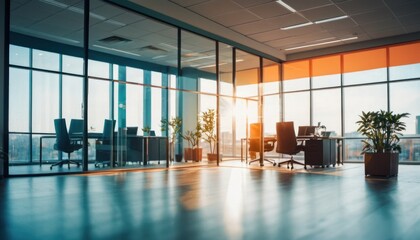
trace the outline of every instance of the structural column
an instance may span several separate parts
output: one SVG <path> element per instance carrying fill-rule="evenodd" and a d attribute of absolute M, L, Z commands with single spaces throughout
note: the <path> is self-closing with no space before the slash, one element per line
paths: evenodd
<path fill-rule="evenodd" d="M 4 1 L 0 1 L 0 117 L 0 147 L 4 152 L 8 152 L 8 91 L 8 87 L 9 67 L 8 69 L 9 51 L 8 43 L 9 35 L 9 17 L 10 1 L 6 0 Z M 8 175 L 8 161 L 2 157 L 0 159 L 0 178 Z"/>

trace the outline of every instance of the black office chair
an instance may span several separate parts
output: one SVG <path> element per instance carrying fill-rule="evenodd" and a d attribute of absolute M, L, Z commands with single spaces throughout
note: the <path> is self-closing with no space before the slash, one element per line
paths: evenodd
<path fill-rule="evenodd" d="M 289 160 L 278 163 L 279 168 L 283 163 L 287 163 L 287 168 L 289 168 L 289 164 L 291 164 L 291 169 L 295 168 L 294 167 L 293 164 L 295 163 L 300 165 L 304 165 L 304 163 L 299 162 L 293 159 L 293 156 L 300 152 L 304 150 L 304 146 L 298 144 L 297 141 L 294 128 L 294 123 L 292 122 L 278 122 L 277 124 L 276 122 L 277 141 L 277 145 L 276 152 L 279 153 L 290 155 L 291 157 Z"/>
<path fill-rule="evenodd" d="M 112 147 L 112 140 L 116 123 L 116 120 L 105 119 L 104 121 L 104 125 L 103 129 L 102 136 L 96 140 L 96 156 L 95 167 L 99 167 L 102 163 L 102 167 L 111 165 L 111 156 L 116 157 L 116 154 Z"/>
<path fill-rule="evenodd" d="M 79 168 L 80 164 L 81 163 L 71 160 L 70 159 L 70 154 L 73 152 L 82 148 L 82 144 L 80 144 L 80 139 L 79 141 L 75 140 L 71 140 L 67 131 L 67 128 L 65 119 L 55 119 L 54 122 L 55 129 L 56 135 L 56 142 L 54 145 L 54 149 L 60 151 L 64 152 L 68 154 L 68 158 L 69 159 L 60 161 L 51 165 L 50 168 L 52 171 L 53 166 L 58 166 L 62 167 L 64 163 L 65 164 L 68 164 L 68 168 L 70 168 L 70 164 L 76 164 Z"/>
<path fill-rule="evenodd" d="M 249 148 L 249 152 L 253 152 L 255 153 L 260 152 L 261 127 L 260 123 L 251 123 L 250 126 L 250 131 Z M 274 150 L 275 140 L 264 140 L 264 149 L 263 147 L 264 152 L 269 152 Z M 268 159 L 264 158 L 263 161 L 266 161 L 272 163 L 274 167 L 276 165 L 275 161 Z M 248 163 L 250 164 L 257 161 L 259 162 L 261 158 L 260 156 L 260 158 L 252 160 Z"/>

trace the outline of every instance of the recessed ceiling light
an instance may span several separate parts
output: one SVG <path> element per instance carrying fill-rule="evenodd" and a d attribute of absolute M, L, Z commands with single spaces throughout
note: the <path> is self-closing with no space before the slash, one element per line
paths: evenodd
<path fill-rule="evenodd" d="M 308 22 L 300 24 L 299 24 L 286 27 L 281 28 L 281 30 L 288 30 L 296 28 L 304 27 L 305 26 L 311 25 L 314 23 L 312 22 Z"/>
<path fill-rule="evenodd" d="M 296 10 L 287 4 L 282 1 L 283 0 L 277 0 L 279 1 L 275 1 L 280 4 L 284 7 L 290 11 L 294 13 L 296 12 Z"/>
<path fill-rule="evenodd" d="M 356 37 L 352 37 L 343 39 L 340 39 L 332 41 L 325 42 L 312 44 L 306 45 L 295 47 L 284 49 L 287 51 L 299 49 L 306 48 L 310 47 L 323 45 L 335 43 L 340 42 L 348 41 L 358 39 L 357 35 Z"/>
<path fill-rule="evenodd" d="M 331 18 L 321 20 L 317 21 L 314 22 L 317 24 L 318 24 L 322 23 L 335 21 L 347 18 L 349 17 L 347 15 L 343 15 L 345 16 L 342 16 Z"/>

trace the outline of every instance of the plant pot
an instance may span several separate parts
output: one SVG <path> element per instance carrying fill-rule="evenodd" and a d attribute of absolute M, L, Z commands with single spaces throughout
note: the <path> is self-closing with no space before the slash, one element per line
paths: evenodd
<path fill-rule="evenodd" d="M 184 158 L 185 162 L 190 161 L 188 160 L 192 160 L 192 148 L 184 148 Z"/>
<path fill-rule="evenodd" d="M 184 158 L 186 162 L 189 160 L 195 161 L 197 162 L 202 160 L 202 148 L 184 148 Z"/>
<path fill-rule="evenodd" d="M 193 148 L 192 151 L 192 160 L 197 162 L 202 161 L 202 148 Z"/>
<path fill-rule="evenodd" d="M 373 176 L 388 177 L 397 176 L 398 174 L 399 153 L 364 153 L 365 175 L 368 176 Z"/>
<path fill-rule="evenodd" d="M 217 154 L 215 153 L 207 153 L 207 158 L 209 162 L 212 162 L 217 161 Z M 221 160 L 221 156 L 220 154 L 220 158 Z"/>
<path fill-rule="evenodd" d="M 175 154 L 175 161 L 177 162 L 181 162 L 182 160 L 183 155 L 181 154 Z"/>

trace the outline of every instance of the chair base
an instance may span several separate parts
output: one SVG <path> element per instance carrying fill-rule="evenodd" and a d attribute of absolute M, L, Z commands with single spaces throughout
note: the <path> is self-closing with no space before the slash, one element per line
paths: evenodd
<path fill-rule="evenodd" d="M 287 167 L 289 170 L 289 164 L 291 164 L 291 169 L 294 169 L 294 165 L 293 164 L 303 165 L 306 170 L 306 165 L 303 163 L 297 161 L 292 158 L 286 161 L 280 162 L 278 163 L 278 167 L 282 166 L 280 165 L 286 163 L 287 163 Z"/>
<path fill-rule="evenodd" d="M 276 162 L 272 160 L 267 159 L 263 159 L 263 161 L 266 161 L 271 163 L 272 164 L 274 165 L 272 166 L 276 166 Z M 254 162 L 258 162 L 256 161 L 260 162 L 261 159 L 259 158 L 260 159 L 255 159 L 250 161 L 249 164 L 249 165 Z M 264 166 L 264 164 L 262 163 L 260 163 L 260 166 Z"/>
<path fill-rule="evenodd" d="M 68 164 L 68 168 L 70 169 L 70 164 L 76 164 L 78 168 L 80 165 L 80 163 L 72 160 L 63 160 L 61 161 L 60 161 L 51 165 L 50 168 L 51 171 L 53 167 L 54 166 L 58 166 L 62 167 L 64 164 Z"/>

